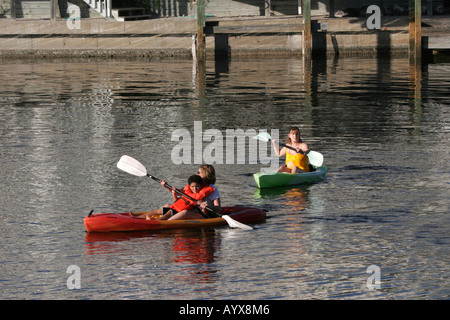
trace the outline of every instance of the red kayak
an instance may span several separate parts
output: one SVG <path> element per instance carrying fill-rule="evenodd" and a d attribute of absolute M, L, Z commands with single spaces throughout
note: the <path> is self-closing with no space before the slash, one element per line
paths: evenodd
<path fill-rule="evenodd" d="M 126 213 L 105 213 L 91 214 L 84 218 L 85 227 L 87 232 L 138 231 L 175 229 L 190 228 L 196 228 L 220 226 L 228 224 L 226 220 L 222 217 L 203 219 L 181 220 L 148 220 L 134 216 L 131 212 Z M 256 223 L 265 221 L 266 217 L 266 211 L 258 208 L 250 207 L 224 207 L 221 212 L 221 215 L 226 215 L 239 222 L 244 223 Z"/>

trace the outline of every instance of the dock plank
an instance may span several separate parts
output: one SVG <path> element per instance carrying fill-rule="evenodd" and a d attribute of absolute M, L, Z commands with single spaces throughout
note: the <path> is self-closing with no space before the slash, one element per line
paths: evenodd
<path fill-rule="evenodd" d="M 423 37 L 424 41 L 424 47 L 427 49 L 450 49 L 450 35 L 445 36 L 441 35 L 443 36 L 425 36 Z"/>
<path fill-rule="evenodd" d="M 304 24 L 283 24 L 281 25 L 250 25 L 228 26 L 214 26 L 212 31 L 216 34 L 251 34 L 272 33 L 270 34 L 279 33 L 301 33 L 304 29 Z"/>

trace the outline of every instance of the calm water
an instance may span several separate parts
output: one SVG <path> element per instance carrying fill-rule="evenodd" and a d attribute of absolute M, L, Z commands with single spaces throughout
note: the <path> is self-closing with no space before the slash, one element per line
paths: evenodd
<path fill-rule="evenodd" d="M 421 85 L 415 81 L 406 58 L 375 59 L 354 57 L 315 61 L 311 77 L 305 77 L 300 59 L 232 59 L 229 63 L 208 61 L 205 82 L 197 81 L 190 60 L 116 61 L 3 61 L 0 66 L 1 176 L 0 218 L 1 224 L 0 299 L 448 299 L 450 295 L 449 267 L 450 107 L 450 63 L 434 63 L 423 66 Z M 251 174 L 261 169 L 262 164 L 215 164 L 223 205 L 251 205 L 269 210 L 267 220 L 251 232 L 226 228 L 156 233 L 93 235 L 85 233 L 83 219 L 92 208 L 95 212 L 119 212 L 152 209 L 170 201 L 171 196 L 152 180 L 132 176 L 118 170 L 115 165 L 122 154 L 127 154 L 140 160 L 150 173 L 177 186 L 183 186 L 187 177 L 196 172 L 197 164 L 173 164 L 170 151 L 179 143 L 170 139 L 176 129 L 194 130 L 194 121 L 201 121 L 202 130 L 214 129 L 225 135 L 227 129 L 279 129 L 282 137 L 290 125 L 300 126 L 305 140 L 313 150 L 323 152 L 329 171 L 326 180 L 314 185 L 266 191 L 257 190 Z M 74 265 L 81 269 L 81 289 L 69 290 L 67 268 Z M 368 289 L 368 267 L 379 267 L 380 289 Z"/>

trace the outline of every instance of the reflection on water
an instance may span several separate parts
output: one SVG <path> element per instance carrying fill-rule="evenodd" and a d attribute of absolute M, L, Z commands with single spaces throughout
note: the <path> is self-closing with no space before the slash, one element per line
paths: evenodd
<path fill-rule="evenodd" d="M 149 253 L 153 253 L 152 243 L 157 239 L 161 239 L 165 240 L 165 246 L 168 250 L 164 252 L 165 263 L 174 264 L 182 264 L 188 275 L 183 277 L 185 281 L 193 281 L 189 278 L 195 277 L 196 281 L 203 282 L 214 282 L 214 274 L 218 272 L 212 266 L 216 259 L 216 251 L 220 246 L 220 239 L 214 229 L 201 229 L 199 230 L 176 230 L 153 232 L 131 232 L 123 233 L 119 232 L 105 233 L 86 233 L 85 242 L 85 255 L 89 255 L 104 254 L 125 255 L 134 253 L 135 247 L 128 246 L 126 242 L 139 240 L 141 249 L 145 252 L 147 247 Z M 121 246 L 120 242 L 124 242 L 126 244 Z"/>
<path fill-rule="evenodd" d="M 2 299 L 115 299 L 212 299 L 441 298 L 448 297 L 448 186 L 450 179 L 448 159 L 450 123 L 449 63 L 438 62 L 411 69 L 406 58 L 352 58 L 314 59 L 310 74 L 305 75 L 301 59 L 237 59 L 207 62 L 204 81 L 199 81 L 191 60 L 37 61 L 8 61 L 0 66 L 2 89 L 0 93 L 0 145 L 2 188 L 0 211 L 2 238 L 1 272 Z M 90 211 L 119 212 L 154 209 L 171 200 L 170 194 L 150 179 L 140 179 L 117 170 L 116 164 L 121 155 L 127 154 L 141 161 L 150 173 L 178 187 L 185 185 L 186 178 L 197 171 L 198 163 L 175 165 L 171 160 L 171 150 L 178 143 L 170 138 L 175 129 L 194 130 L 194 121 L 201 121 L 203 130 L 214 129 L 224 133 L 228 129 L 279 129 L 281 142 L 290 125 L 301 126 L 303 137 L 312 149 L 322 152 L 329 170 L 324 181 L 312 185 L 264 190 L 256 189 L 252 174 L 265 166 L 261 164 L 216 163 L 217 181 L 223 205 L 253 205 L 269 210 L 267 221 L 250 232 L 225 228 L 153 233 L 85 234 L 82 220 Z M 82 290 L 68 291 L 66 268 L 78 264 L 82 275 Z M 369 265 L 381 267 L 381 290 L 369 290 L 366 285 Z M 204 139 L 200 153 L 213 141 Z"/>
<path fill-rule="evenodd" d="M 263 189 L 255 188 L 254 196 L 257 200 L 266 202 L 273 201 L 275 207 L 287 207 L 291 211 L 297 213 L 301 213 L 302 211 L 311 207 L 311 201 L 309 197 L 309 185 L 300 185 L 296 186 L 284 187 L 273 188 L 269 188 Z"/>

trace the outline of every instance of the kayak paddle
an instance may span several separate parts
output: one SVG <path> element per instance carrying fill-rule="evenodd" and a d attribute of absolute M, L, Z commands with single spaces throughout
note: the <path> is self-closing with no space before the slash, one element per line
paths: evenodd
<path fill-rule="evenodd" d="M 161 183 L 161 180 L 147 173 L 146 168 L 137 160 L 127 155 L 123 155 L 117 164 L 118 168 L 130 174 L 141 177 L 146 176 L 150 177 L 152 179 Z M 206 209 L 218 215 L 227 221 L 230 227 L 234 228 L 238 228 L 246 230 L 253 230 L 253 228 L 249 226 L 239 222 L 233 219 L 227 215 L 223 215 L 214 211 L 214 210 L 207 206 Z M 174 189 L 177 193 L 182 196 L 188 199 L 196 202 L 197 200 L 187 195 L 178 189 Z M 168 188 L 173 189 L 170 185 L 166 183 L 165 186 Z"/>
<path fill-rule="evenodd" d="M 310 164 L 315 166 L 318 167 L 322 166 L 324 159 L 323 155 L 319 152 L 313 151 L 310 150 L 307 154 L 308 158 Z M 252 138 L 255 139 L 267 142 L 267 141 L 271 140 L 271 135 L 266 132 L 261 132 L 256 136 Z M 298 151 L 294 148 L 283 144 L 280 145 L 282 146 L 297 152 Z"/>

